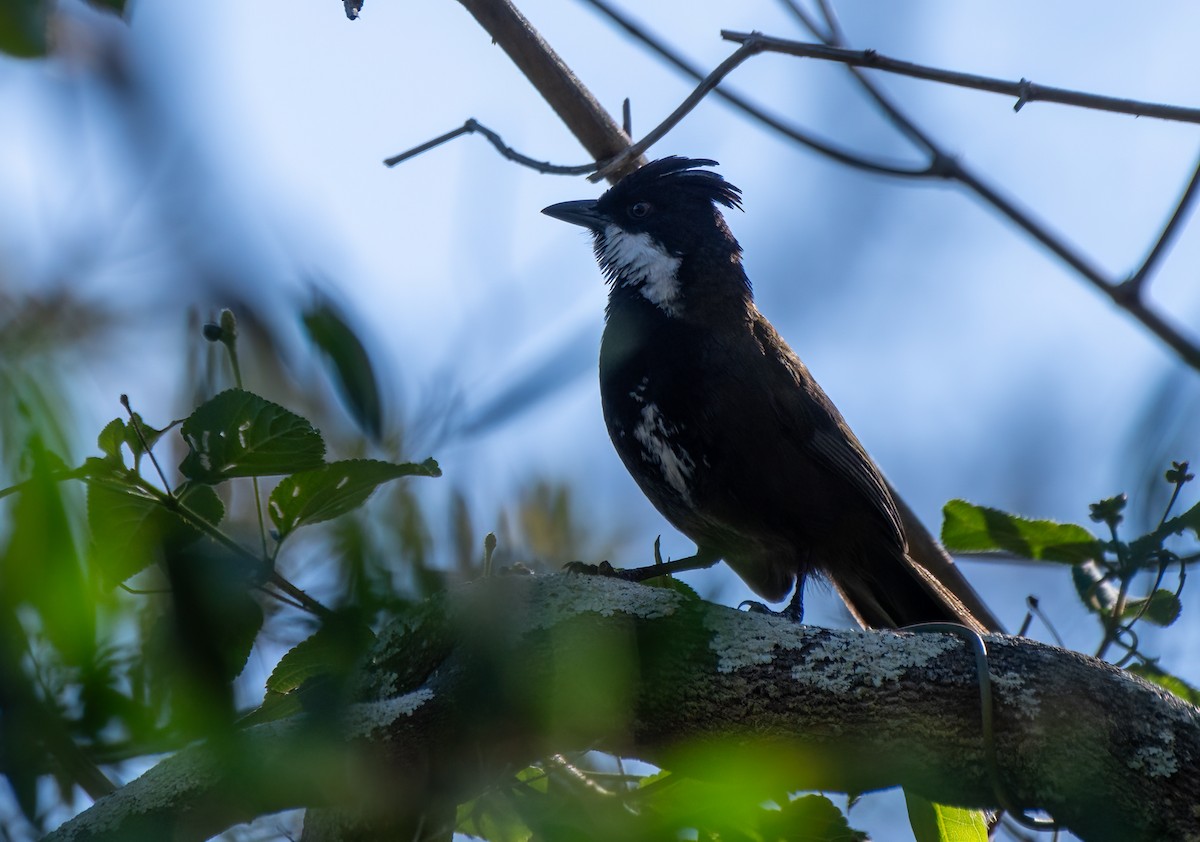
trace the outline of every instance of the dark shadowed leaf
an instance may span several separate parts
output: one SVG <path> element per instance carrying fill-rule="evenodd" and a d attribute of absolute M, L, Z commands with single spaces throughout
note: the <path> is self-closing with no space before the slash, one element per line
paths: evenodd
<path fill-rule="evenodd" d="M 945 505 L 941 540 L 950 552 L 1006 552 L 1025 558 L 1076 564 L 1095 557 L 1102 552 L 1102 545 L 1089 531 L 1078 525 L 1022 518 L 999 510 L 972 504 L 962 500 L 952 500 Z"/>
<path fill-rule="evenodd" d="M 119 15 L 124 13 L 125 5 L 125 0 L 87 0 L 91 5 L 98 8 L 114 12 Z"/>
<path fill-rule="evenodd" d="M 121 448 L 125 441 L 125 423 L 119 418 L 115 418 L 104 427 L 98 437 L 97 443 L 99 448 L 106 458 L 124 464 L 121 454 Z"/>
<path fill-rule="evenodd" d="M 47 31 L 48 3 L 44 0 L 3 0 L 0 4 L 0 52 L 19 57 L 33 57 L 45 55 L 47 46 Z"/>
<path fill-rule="evenodd" d="M 202 533 L 181 514 L 168 508 L 157 499 L 131 487 L 121 489 L 105 484 L 92 483 L 88 488 L 87 511 L 92 540 L 93 559 L 108 583 L 117 585 L 158 559 L 160 549 L 176 549 L 184 547 L 200 538 Z M 224 517 L 224 506 L 214 490 L 205 484 L 183 483 L 176 491 L 177 498 L 186 509 L 215 526 Z"/>
<path fill-rule="evenodd" d="M 284 478 L 270 495 L 269 514 L 281 539 L 300 526 L 328 520 L 350 511 L 363 504 L 380 484 L 405 476 L 440 476 L 440 470 L 433 458 L 421 463 L 391 463 L 373 460 L 348 460 L 331 463 L 314 470 L 304 471 Z"/>
<path fill-rule="evenodd" d="M 300 687 L 306 681 L 317 676 L 332 674 L 349 675 L 357 666 L 359 660 L 374 640 L 374 636 L 356 613 L 335 614 L 326 620 L 316 632 L 293 648 L 281 658 L 265 684 L 269 692 L 287 693 Z"/>
<path fill-rule="evenodd" d="M 352 416 L 363 431 L 377 441 L 382 431 L 382 405 L 376 377 L 370 357 L 356 333 L 337 310 L 327 301 L 322 301 L 303 313 L 303 323 L 312 341 L 325 355 L 332 367 L 341 394 Z"/>
<path fill-rule="evenodd" d="M 210 485 L 233 477 L 277 475 L 317 468 L 323 463 L 325 447 L 321 436 L 306 419 L 278 405 L 244 390 L 230 389 L 217 395 L 196 409 L 182 424 L 181 433 L 190 451 L 181 464 L 180 471 L 190 479 Z"/>

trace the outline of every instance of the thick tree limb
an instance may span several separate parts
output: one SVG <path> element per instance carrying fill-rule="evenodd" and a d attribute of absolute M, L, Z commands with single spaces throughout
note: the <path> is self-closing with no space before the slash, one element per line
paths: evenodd
<path fill-rule="evenodd" d="M 391 827 L 432 805 L 465 801 L 497 774 L 558 751 L 597 747 L 697 776 L 713 776 L 718 767 L 696 757 L 719 758 L 722 769 L 757 762 L 789 789 L 864 791 L 901 784 L 940 802 L 994 806 L 979 728 L 979 698 L 974 666 L 964 643 L 953 635 L 825 630 L 705 603 L 671 591 L 611 579 L 565 576 L 496 578 L 460 588 L 412 622 L 383 634 L 356 703 L 344 709 L 335 729 L 298 718 L 254 727 L 230 744 L 240 763 L 220 763 L 221 749 L 202 745 L 169 759 L 48 836 L 52 840 L 109 840 L 139 838 L 201 839 L 236 821 L 291 806 L 354 806 Z M 1019 806 L 1044 809 L 1088 840 L 1200 839 L 1200 711 L 1125 672 L 1085 656 L 1019 638 L 987 637 L 996 699 L 997 745 L 1003 784 Z M 353 763 L 321 756 L 337 743 L 357 746 Z"/>

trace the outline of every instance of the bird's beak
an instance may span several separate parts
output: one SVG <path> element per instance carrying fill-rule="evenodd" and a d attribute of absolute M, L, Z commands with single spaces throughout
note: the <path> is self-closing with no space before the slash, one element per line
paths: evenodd
<path fill-rule="evenodd" d="M 595 231 L 603 230 L 608 221 L 596 208 L 597 202 L 593 200 L 578 200 L 558 203 L 542 209 L 542 213 L 559 220 L 582 226 Z"/>

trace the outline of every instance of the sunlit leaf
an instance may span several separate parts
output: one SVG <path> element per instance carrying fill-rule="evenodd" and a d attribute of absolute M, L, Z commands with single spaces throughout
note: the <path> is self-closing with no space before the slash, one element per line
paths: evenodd
<path fill-rule="evenodd" d="M 381 400 L 376 376 L 370 357 L 356 333 L 337 310 L 327 301 L 323 300 L 303 313 L 303 323 L 312 341 L 323 353 L 332 367 L 340 392 L 358 426 L 375 440 L 380 437 L 383 425 Z"/>
<path fill-rule="evenodd" d="M 181 513 L 170 509 L 156 498 L 131 486 L 123 489 L 106 484 L 94 483 L 88 487 L 87 511 L 92 540 L 93 558 L 107 581 L 116 584 L 124 581 L 158 559 L 160 548 L 178 549 L 198 540 L 203 533 Z M 224 506 L 214 490 L 207 485 L 186 483 L 176 490 L 176 496 L 183 507 L 214 526 L 224 517 Z"/>
<path fill-rule="evenodd" d="M 975 505 L 963 500 L 951 500 L 943 508 L 942 542 L 950 552 L 1006 552 L 1025 558 L 1076 564 L 1095 557 L 1102 552 L 1102 545 L 1089 531 L 1078 525 L 1022 518 L 996 509 Z"/>
<path fill-rule="evenodd" d="M 917 842 L 987 842 L 988 838 L 986 821 L 981 811 L 938 804 L 929 801 L 921 796 L 906 790 L 905 794 L 911 826 Z"/>
<path fill-rule="evenodd" d="M 0 583 L 10 604 L 26 603 L 37 609 L 45 635 L 69 662 L 78 663 L 90 656 L 95 638 L 95 607 L 84 578 L 83 564 L 76 541 L 69 495 L 74 490 L 56 479 L 62 465 L 61 459 L 45 450 L 40 437 L 35 435 L 28 444 L 34 472 L 17 497 L 12 514 L 12 529 L 0 562 Z"/>
<path fill-rule="evenodd" d="M 1129 672 L 1159 686 L 1193 705 L 1200 705 L 1200 690 L 1174 675 L 1166 672 L 1154 665 L 1145 663 L 1132 664 L 1127 668 Z"/>
<path fill-rule="evenodd" d="M 331 463 L 314 470 L 303 471 L 284 478 L 269 497 L 269 514 L 281 539 L 300 526 L 325 521 L 346 513 L 362 505 L 380 484 L 405 476 L 440 476 L 440 470 L 433 458 L 421 463 L 391 463 L 374 460 L 348 460 Z"/>
<path fill-rule="evenodd" d="M 323 463 L 325 445 L 320 435 L 306 419 L 278 405 L 243 390 L 231 389 L 217 395 L 196 409 L 182 424 L 181 433 L 190 450 L 179 469 L 189 479 L 212 484 L 234 477 L 278 475 L 317 468 Z"/>

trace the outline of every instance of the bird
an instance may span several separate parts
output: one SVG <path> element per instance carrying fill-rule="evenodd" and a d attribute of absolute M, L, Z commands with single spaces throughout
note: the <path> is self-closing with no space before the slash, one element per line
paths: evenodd
<path fill-rule="evenodd" d="M 950 559 L 898 499 L 846 421 L 794 351 L 756 306 L 739 245 L 721 211 L 742 208 L 741 191 L 713 170 L 715 160 L 671 156 L 655 160 L 624 176 L 597 199 L 561 202 L 545 208 L 541 213 L 588 229 L 609 291 L 599 357 L 600 400 L 610 439 L 626 469 L 655 508 L 698 547 L 694 556 L 616 573 L 637 581 L 725 561 L 756 595 L 773 604 L 792 596 L 783 614 L 801 622 L 805 583 L 813 578 L 831 583 L 864 628 L 896 628 L 924 623 L 955 623 L 983 633 L 999 625 Z M 910 550 L 908 534 L 919 528 L 924 564 Z"/>

